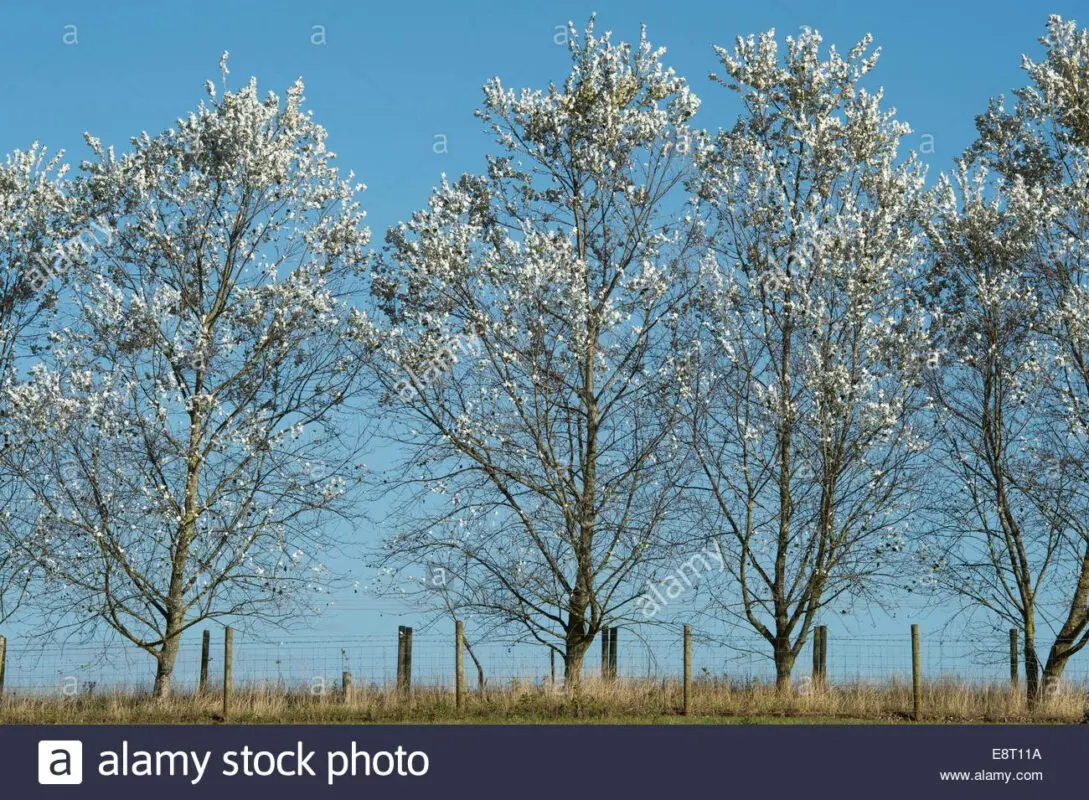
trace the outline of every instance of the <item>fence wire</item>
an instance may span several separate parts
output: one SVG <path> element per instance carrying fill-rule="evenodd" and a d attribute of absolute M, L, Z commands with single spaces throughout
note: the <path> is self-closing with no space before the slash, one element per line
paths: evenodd
<path fill-rule="evenodd" d="M 396 685 L 398 638 L 395 630 L 389 636 L 365 635 L 340 637 L 295 636 L 273 639 L 234 634 L 232 673 L 235 685 L 284 691 L 324 692 L 338 686 L 343 672 L 350 672 L 356 687 L 388 688 Z M 151 655 L 130 646 L 93 644 L 41 644 L 8 640 L 4 692 L 22 696 L 99 694 L 113 692 L 142 692 L 151 689 L 156 665 Z M 826 682 L 831 684 L 880 683 L 911 680 L 912 652 L 909 634 L 899 635 L 828 636 Z M 923 679 L 982 684 L 1010 681 L 1009 639 L 922 635 L 921 660 Z M 694 680 L 728 681 L 733 684 L 773 682 L 776 674 L 769 643 L 751 635 L 740 634 L 722 637 L 693 636 L 692 663 Z M 471 645 L 489 686 L 546 684 L 563 679 L 563 660 L 543 645 L 476 642 Z M 682 636 L 657 631 L 650 637 L 626 628 L 618 631 L 617 675 L 632 680 L 676 680 L 683 674 Z M 426 634 L 413 636 L 412 675 L 413 685 L 452 689 L 454 684 L 455 645 L 453 635 Z M 182 643 L 174 671 L 173 685 L 177 691 L 194 691 L 198 686 L 202 651 L 200 637 Z M 222 630 L 212 636 L 208 672 L 209 685 L 218 686 L 223 678 Z M 1068 663 L 1063 682 L 1089 686 L 1089 656 L 1077 655 Z M 806 681 L 812 672 L 812 640 L 797 655 L 792 677 L 796 681 Z M 584 657 L 583 675 L 601 674 L 601 643 L 596 640 Z M 468 654 L 464 658 L 466 681 L 475 686 L 478 670 Z"/>

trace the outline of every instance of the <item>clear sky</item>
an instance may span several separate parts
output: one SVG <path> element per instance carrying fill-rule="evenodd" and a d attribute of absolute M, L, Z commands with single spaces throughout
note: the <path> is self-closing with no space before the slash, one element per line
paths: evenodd
<path fill-rule="evenodd" d="M 645 22 L 651 42 L 668 48 L 666 62 L 687 78 L 704 103 L 696 123 L 710 129 L 731 125 L 736 111 L 726 90 L 711 84 L 706 74 L 717 67 L 711 45 L 730 46 L 736 36 L 775 28 L 781 36 L 811 26 L 844 51 L 869 31 L 884 52 L 873 81 L 885 87 L 886 99 L 915 130 L 904 144 L 915 149 L 930 141 L 934 150 L 923 154 L 934 178 L 973 139 L 973 120 L 990 98 L 1024 84 L 1019 55 L 1039 53 L 1038 39 L 1051 12 L 1089 24 L 1085 0 L 945 2 L 794 2 L 717 0 L 681 3 L 621 2 L 328 2 L 75 2 L 17 3 L 0 1 L 0 154 L 39 141 L 79 162 L 87 153 L 81 137 L 85 130 L 122 150 L 131 136 L 168 127 L 204 99 L 203 82 L 218 79 L 219 54 L 229 49 L 232 86 L 257 76 L 260 88 L 281 92 L 301 74 L 314 117 L 329 130 L 332 150 L 369 188 L 364 197 L 376 243 L 387 227 L 423 204 L 440 174 L 482 169 L 490 141 L 473 115 L 485 80 L 497 73 L 509 87 L 542 87 L 565 76 L 569 60 L 557 36 L 569 19 L 580 27 L 595 10 L 599 29 L 632 40 Z M 396 604 L 349 597 L 314 626 L 314 631 L 384 633 L 403 618 Z M 894 621 L 880 615 L 847 623 L 855 631 L 900 631 L 904 612 Z"/>
<path fill-rule="evenodd" d="M 440 173 L 480 169 L 489 142 L 473 115 L 485 80 L 498 73 L 509 86 L 542 86 L 565 75 L 567 51 L 553 42 L 557 27 L 572 19 L 579 26 L 596 10 L 599 28 L 630 40 L 645 21 L 652 42 L 668 47 L 667 61 L 686 77 L 705 103 L 696 121 L 708 129 L 730 124 L 734 113 L 727 91 L 710 83 L 706 74 L 716 67 L 711 44 L 730 45 L 735 36 L 774 27 L 782 36 L 808 24 L 844 50 L 869 31 L 884 51 L 873 80 L 885 86 L 887 99 L 917 133 L 906 144 L 917 147 L 923 135 L 933 135 L 934 153 L 926 155 L 937 173 L 972 139 L 974 114 L 982 111 L 988 98 L 1021 84 L 1019 54 L 1034 50 L 1048 13 L 1089 17 L 1083 2 L 1056 0 L 1046 5 L 1029 2 L 842 2 L 639 2 L 385 2 L 185 2 L 165 4 L 126 2 L 0 3 L 0 79 L 3 83 L 3 123 L 0 127 L 0 153 L 38 141 L 83 159 L 83 130 L 122 147 L 136 132 L 163 130 L 204 98 L 203 81 L 218 78 L 218 56 L 229 49 L 233 82 L 256 75 L 261 86 L 280 92 L 301 74 L 312 110 L 329 131 L 332 147 L 369 187 L 365 200 L 376 235 L 423 203 Z M 446 136 L 448 153 L 435 153 L 436 136 Z"/>

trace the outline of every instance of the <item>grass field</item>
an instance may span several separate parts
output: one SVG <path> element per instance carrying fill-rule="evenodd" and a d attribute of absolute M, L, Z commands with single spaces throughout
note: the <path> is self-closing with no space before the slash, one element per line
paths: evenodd
<path fill-rule="evenodd" d="M 771 686 L 699 682 L 693 688 L 690 715 L 681 715 L 681 687 L 677 682 L 619 680 L 614 682 L 588 681 L 571 693 L 533 685 L 508 684 L 468 695 L 459 711 L 448 688 L 417 687 L 409 697 L 390 689 L 356 688 L 349 700 L 338 694 L 314 696 L 306 692 L 241 687 L 233 693 L 228 722 L 255 724 L 691 724 L 791 724 L 913 723 L 911 686 L 901 683 L 842 685 L 812 692 L 780 694 Z M 0 704 L 0 722 L 11 724 L 197 724 L 223 721 L 221 696 L 179 694 L 163 701 L 130 693 L 75 697 L 32 697 L 9 693 Z M 1029 712 L 1022 695 L 1015 695 L 1007 685 L 985 685 L 940 681 L 923 685 L 923 723 L 1081 723 L 1086 716 L 1086 695 L 1070 686 L 1048 697 L 1034 713 Z"/>

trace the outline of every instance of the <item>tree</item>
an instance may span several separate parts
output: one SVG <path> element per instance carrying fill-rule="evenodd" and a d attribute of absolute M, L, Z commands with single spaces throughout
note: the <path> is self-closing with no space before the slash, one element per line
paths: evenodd
<path fill-rule="evenodd" d="M 409 455 L 390 481 L 403 497 L 388 523 L 394 528 L 383 561 L 397 575 L 432 561 L 449 575 L 442 600 L 466 618 L 501 624 L 512 636 L 542 642 L 563 655 L 567 686 L 578 683 L 584 654 L 601 627 L 638 615 L 638 600 L 678 516 L 672 504 L 682 452 L 675 441 L 673 357 L 679 321 L 691 286 L 690 263 L 698 237 L 682 191 L 694 135 L 687 126 L 699 103 L 643 35 L 635 47 L 595 34 L 592 20 L 581 37 L 571 28 L 572 71 L 563 85 L 514 93 L 495 79 L 487 84 L 481 117 L 494 132 L 502 154 L 490 157 L 487 175 L 466 175 L 437 187 L 427 208 L 389 231 L 372 286 L 383 313 L 378 377 L 386 388 L 390 435 Z"/>
<path fill-rule="evenodd" d="M 1044 504 L 1042 465 L 1048 458 L 1043 449 L 1047 436 L 1047 366 L 1055 354 L 1045 334 L 1045 309 L 1039 293 L 1036 240 L 1044 220 L 1045 198 L 1039 186 L 1029 188 L 1020 177 L 1006 182 L 982 169 L 971 172 L 963 161 L 953 181 L 944 176 L 938 186 L 935 220 L 930 232 L 933 254 L 929 284 L 938 313 L 932 332 L 942 355 L 929 376 L 928 388 L 935 401 L 936 481 L 957 491 L 936 493 L 932 505 L 940 520 L 935 536 L 918 551 L 937 588 L 984 609 L 1021 631 L 1027 696 L 1031 705 L 1038 700 L 1040 669 L 1036 638 L 1042 621 L 1050 621 L 1048 586 L 1067 551 L 1063 526 L 1054 524 L 1056 494 Z"/>
<path fill-rule="evenodd" d="M 368 237 L 350 180 L 339 175 L 324 131 L 303 108 L 302 81 L 289 88 L 283 103 L 273 92 L 260 99 L 253 79 L 238 92 L 207 86 L 211 100 L 159 136 L 136 136 L 128 153 L 119 156 L 87 135 L 94 156 L 71 191 L 83 217 L 105 220 L 113 234 L 98 242 L 74 280 L 62 328 L 52 331 L 49 351 L 7 395 L 30 457 L 20 478 L 43 512 L 26 522 L 31 533 L 16 545 L 44 574 L 38 601 L 50 621 L 82 629 L 103 624 L 156 658 L 155 694 L 168 695 L 181 634 L 204 620 L 236 617 L 282 620 L 322 587 L 324 551 L 336 541 L 328 525 L 352 514 L 366 432 L 353 406 L 364 391 L 359 316 L 349 301 L 360 279 Z"/>
<path fill-rule="evenodd" d="M 43 323 L 47 322 L 55 309 L 56 291 L 44 285 L 46 273 L 60 272 L 66 263 L 78 261 L 81 240 L 68 241 L 70 224 L 65 183 L 67 168 L 62 162 L 63 154 L 50 155 L 36 142 L 26 151 L 16 151 L 6 156 L 0 167 L 0 388 L 14 379 L 19 357 L 28 355 L 40 337 Z M 25 499 L 13 477 L 25 455 L 14 446 L 17 436 L 11 429 L 11 413 L 0 390 L 0 532 L 16 536 L 12 509 Z M 24 599 L 33 566 L 20 558 L 17 550 L 3 546 L 4 539 L 0 533 L 0 623 L 8 618 Z"/>
<path fill-rule="evenodd" d="M 691 491 L 703 497 L 704 515 L 728 554 L 730 589 L 719 596 L 719 607 L 755 630 L 771 646 L 779 688 L 788 687 L 793 664 L 819 612 L 832 603 L 875 588 L 896 577 L 895 555 L 903 550 L 922 442 L 916 429 L 916 412 L 924 401 L 915 378 L 928 355 L 918 288 L 923 171 L 914 158 L 899 163 L 896 147 L 908 128 L 882 107 L 882 94 L 867 92 L 860 84 L 878 60 L 867 36 L 843 57 L 833 47 L 822 57 L 820 34 L 805 28 L 780 57 L 774 31 L 738 40 L 732 52 L 716 47 L 725 75 L 717 80 L 740 98 L 743 116 L 701 155 L 700 195 L 714 261 L 693 318 L 700 346 L 691 356 L 693 377 L 686 402 L 689 438 L 702 475 Z M 736 587 L 740 603 L 729 602 Z"/>
<path fill-rule="evenodd" d="M 1089 308 L 1089 122 L 1089 31 L 1053 15 L 1042 40 L 1046 58 L 1038 63 L 1025 56 L 1021 62 L 1032 83 L 1015 92 L 1016 102 L 1010 111 L 997 99 L 977 121 L 979 136 L 969 155 L 998 172 L 1009 186 L 1022 182 L 1041 197 L 1040 222 L 1034 241 L 1035 280 L 1043 309 L 1043 327 L 1051 343 L 1046 372 L 1050 376 L 1048 398 L 1039 408 L 1043 417 L 1039 443 L 1041 462 L 1028 489 L 1045 526 L 1061 532 L 1063 546 L 1047 579 L 1046 592 L 1057 609 L 1053 624 L 1058 628 L 1041 675 L 1045 692 L 1059 680 L 1069 659 L 1089 643 L 1089 527 L 1086 522 L 1089 505 L 1089 446 L 1089 330 L 1085 322 Z"/>

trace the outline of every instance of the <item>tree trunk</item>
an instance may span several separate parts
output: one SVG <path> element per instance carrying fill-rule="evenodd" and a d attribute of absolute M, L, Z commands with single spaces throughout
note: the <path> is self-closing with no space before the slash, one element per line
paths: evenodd
<path fill-rule="evenodd" d="M 564 655 L 564 671 L 565 689 L 577 687 L 581 683 L 582 666 L 584 657 L 589 645 L 583 640 L 573 641 L 569 635 Z"/>
<path fill-rule="evenodd" d="M 1042 682 L 1039 692 L 1039 697 L 1041 702 L 1045 700 L 1055 691 L 1071 654 L 1067 652 L 1059 652 L 1053 647 L 1043 672 Z"/>
<path fill-rule="evenodd" d="M 162 647 L 157 655 L 157 668 L 153 696 L 160 698 L 169 697 L 173 670 L 179 648 L 184 616 L 185 576 L 189 550 L 195 534 L 198 511 L 198 484 L 201 464 L 200 447 L 202 420 L 200 405 L 195 402 L 190 410 L 189 451 L 182 517 L 171 557 L 171 574 L 165 604 L 165 622 Z M 203 384 L 198 376 L 198 387 Z"/>
<path fill-rule="evenodd" d="M 1029 625 L 1025 632 L 1024 656 L 1026 683 L 1026 697 L 1030 711 L 1035 709 L 1039 703 L 1040 695 L 1039 677 L 1040 673 L 1039 659 L 1035 647 L 1033 626 Z"/>
<path fill-rule="evenodd" d="M 789 691 L 791 684 L 791 676 L 794 663 L 794 655 L 790 646 L 789 637 L 779 636 L 776 641 L 774 657 L 776 672 L 776 690 L 781 693 Z"/>
<path fill-rule="evenodd" d="M 161 699 L 170 696 L 172 688 L 172 676 L 180 644 L 180 634 L 176 631 L 169 631 L 160 650 L 156 655 L 157 666 L 153 693 L 154 697 Z"/>
<path fill-rule="evenodd" d="M 593 629 L 592 620 L 587 620 L 590 592 L 586 587 L 591 585 L 587 570 L 581 566 L 589 561 L 585 550 L 580 552 L 580 565 L 578 575 L 568 600 L 568 617 L 565 633 L 564 664 L 565 689 L 575 687 L 580 683 L 583 659 L 596 633 Z"/>
<path fill-rule="evenodd" d="M 1085 642 L 1081 638 L 1089 622 L 1089 613 L 1086 609 L 1089 604 L 1089 545 L 1083 553 L 1080 572 L 1076 589 L 1069 606 L 1066 619 L 1058 633 L 1049 653 L 1043 672 L 1043 682 L 1039 693 L 1041 701 L 1050 696 L 1057 686 L 1069 659 L 1083 647 Z"/>
<path fill-rule="evenodd" d="M 1064 627 L 1053 644 L 1043 671 L 1042 683 L 1039 690 L 1039 697 L 1041 702 L 1050 696 L 1057 688 L 1065 668 L 1069 660 L 1080 648 L 1075 646 L 1075 637 Z"/>

